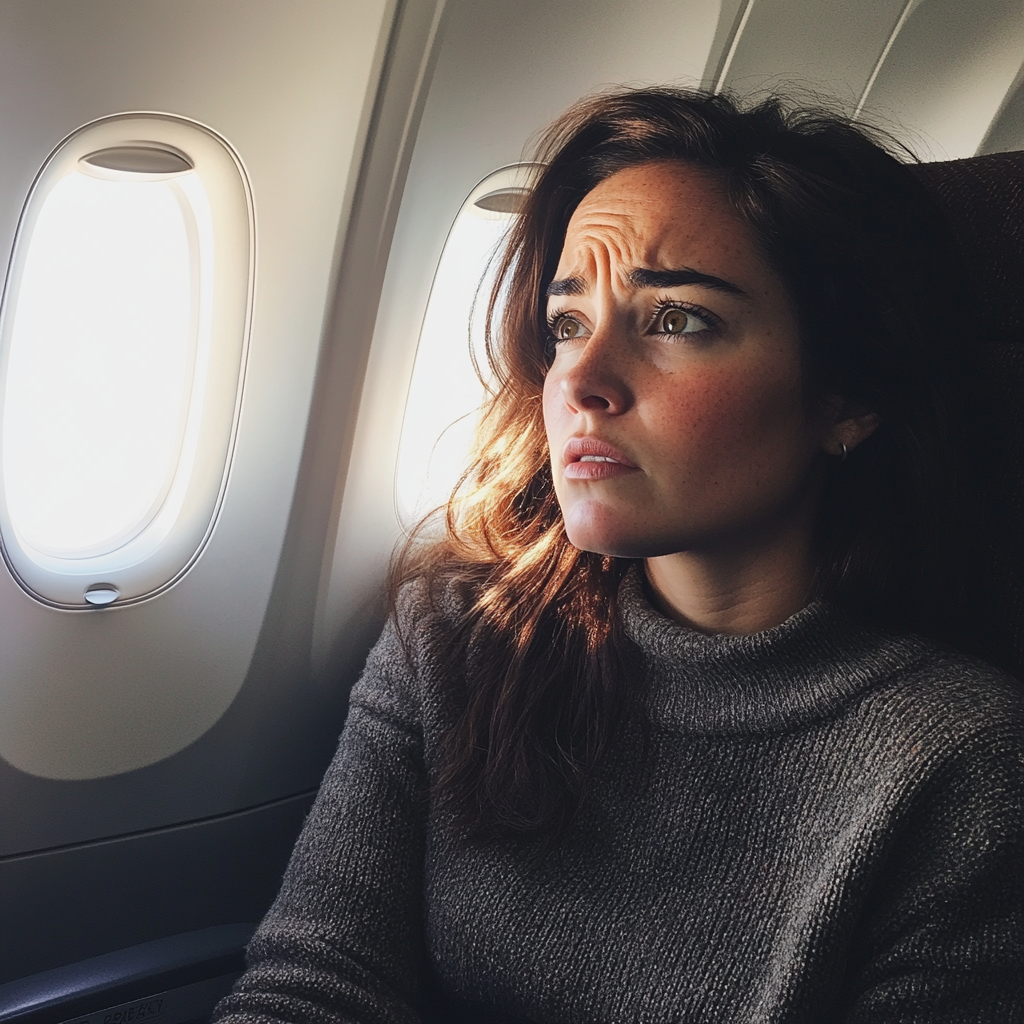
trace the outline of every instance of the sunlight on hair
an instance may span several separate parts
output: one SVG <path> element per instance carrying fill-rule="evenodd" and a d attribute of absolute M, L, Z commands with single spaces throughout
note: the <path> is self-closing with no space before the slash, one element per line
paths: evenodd
<path fill-rule="evenodd" d="M 145 530 L 166 503 L 179 469 L 194 392 L 193 381 L 199 335 L 208 333 L 200 322 L 200 254 L 205 278 L 212 270 L 212 228 L 205 190 L 194 172 L 166 180 L 110 180 L 74 171 L 57 184 L 46 198 L 33 229 L 17 300 L 4 405 L 3 471 L 12 524 L 23 542 L 40 552 L 67 558 L 82 558 L 115 550 Z"/>
<path fill-rule="evenodd" d="M 466 204 L 450 232 L 434 279 L 420 337 L 401 438 L 396 485 L 399 510 L 406 523 L 445 503 L 467 464 L 480 408 L 486 391 L 473 366 L 474 355 L 481 373 L 487 374 L 484 340 L 484 322 L 498 260 L 495 256 L 510 225 L 510 215 L 501 215 Z"/>

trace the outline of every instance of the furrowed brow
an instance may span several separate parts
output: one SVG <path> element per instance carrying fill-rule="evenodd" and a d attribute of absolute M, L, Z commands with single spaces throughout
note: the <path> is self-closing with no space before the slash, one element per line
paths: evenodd
<path fill-rule="evenodd" d="M 559 280 L 553 280 L 548 286 L 545 293 L 548 297 L 557 296 L 565 296 L 580 295 L 585 292 L 585 286 L 583 281 L 577 277 L 571 277 Z"/>
<path fill-rule="evenodd" d="M 629 272 L 628 279 L 636 288 L 668 288 L 691 284 L 696 284 L 738 295 L 747 295 L 741 288 L 723 279 L 687 268 L 664 270 L 654 270 L 643 268 L 635 268 Z"/>

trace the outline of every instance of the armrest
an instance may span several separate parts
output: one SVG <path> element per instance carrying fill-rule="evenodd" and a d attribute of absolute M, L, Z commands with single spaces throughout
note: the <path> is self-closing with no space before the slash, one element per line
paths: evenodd
<path fill-rule="evenodd" d="M 147 997 L 229 975 L 238 975 L 244 969 L 244 950 L 255 928 L 255 924 L 235 924 L 205 928 L 144 943 L 23 978 L 0 986 L 0 1021 L 4 1024 L 56 1024 L 106 1008 L 117 1008 Z M 126 1013 L 122 1019 L 143 1019 L 144 1015 Z"/>

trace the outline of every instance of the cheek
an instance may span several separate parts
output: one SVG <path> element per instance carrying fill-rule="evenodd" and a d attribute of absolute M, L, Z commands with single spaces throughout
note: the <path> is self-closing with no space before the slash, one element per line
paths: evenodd
<path fill-rule="evenodd" d="M 780 439 L 794 431 L 800 408 L 800 386 L 787 377 L 772 375 L 755 375 L 745 368 L 695 367 L 663 389 L 652 410 L 652 427 L 679 461 L 723 464 L 723 460 L 739 454 L 744 459 L 765 446 L 779 446 Z"/>
<path fill-rule="evenodd" d="M 545 379 L 542 394 L 542 408 L 544 425 L 550 444 L 557 444 L 557 434 L 560 416 L 562 413 L 561 419 L 565 416 L 564 407 L 559 388 L 553 374 L 549 373 Z"/>

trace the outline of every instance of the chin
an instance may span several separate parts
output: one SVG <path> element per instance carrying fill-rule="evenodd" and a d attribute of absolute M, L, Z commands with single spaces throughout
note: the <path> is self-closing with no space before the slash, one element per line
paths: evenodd
<path fill-rule="evenodd" d="M 574 525 L 566 523 L 566 534 L 571 544 L 581 550 L 621 558 L 647 558 L 670 553 L 680 549 L 673 545 L 669 551 L 665 544 L 646 536 L 638 535 L 635 529 L 624 528 L 620 529 L 596 529 L 592 526 Z"/>
<path fill-rule="evenodd" d="M 567 513 L 563 513 L 567 538 L 573 546 L 581 550 L 614 557 L 637 559 L 652 558 L 675 553 L 691 547 L 695 538 L 680 536 L 679 530 L 666 531 L 653 528 L 653 524 L 644 524 L 637 515 L 618 514 L 605 506 L 587 503 L 581 507 L 577 505 L 569 508 Z"/>

